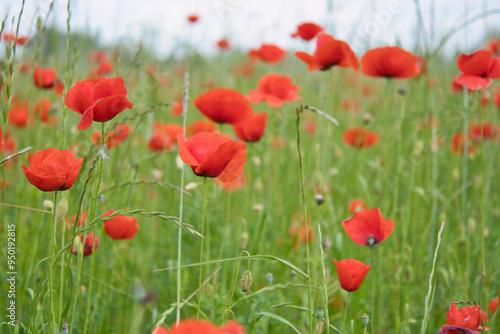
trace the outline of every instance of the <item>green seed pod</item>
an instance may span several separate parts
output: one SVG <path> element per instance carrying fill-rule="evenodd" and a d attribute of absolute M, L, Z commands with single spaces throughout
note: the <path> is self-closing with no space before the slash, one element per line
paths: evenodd
<path fill-rule="evenodd" d="M 248 292 L 252 286 L 253 282 L 253 278 L 252 274 L 249 270 L 245 270 L 247 271 L 244 271 L 240 280 L 240 286 L 243 292 Z"/>
<path fill-rule="evenodd" d="M 43 207 L 47 210 L 52 210 L 54 207 L 54 203 L 50 200 L 44 200 L 43 203 Z"/>
<path fill-rule="evenodd" d="M 323 319 L 325 315 L 325 311 L 322 307 L 318 307 L 315 311 L 316 318 L 321 319 Z"/>
<path fill-rule="evenodd" d="M 68 201 L 68 200 L 64 198 L 62 199 L 61 199 L 57 205 L 56 210 L 56 215 L 57 219 L 61 219 L 65 216 L 68 211 L 69 206 Z"/>

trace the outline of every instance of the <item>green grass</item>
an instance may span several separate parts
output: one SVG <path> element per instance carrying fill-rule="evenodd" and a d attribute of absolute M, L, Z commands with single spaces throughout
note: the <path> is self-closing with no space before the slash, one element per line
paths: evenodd
<path fill-rule="evenodd" d="M 480 145 L 477 154 L 466 159 L 451 152 L 451 137 L 463 129 L 463 95 L 450 92 L 450 80 L 458 74 L 454 59 L 434 58 L 428 62 L 428 74 L 409 80 L 370 79 L 352 71 L 336 68 L 326 72 L 308 72 L 306 66 L 291 55 L 278 65 L 257 64 L 252 77 L 236 77 L 231 69 L 247 59 L 236 51 L 209 59 L 193 53 L 189 60 L 189 96 L 191 100 L 206 90 L 208 79 L 217 87 L 230 87 L 246 94 L 263 74 L 271 72 L 289 75 L 301 88 L 302 101 L 288 102 L 281 108 L 271 108 L 264 103 L 253 105 L 256 112 L 270 112 L 266 133 L 260 142 L 249 145 L 245 172 L 249 181 L 243 189 L 227 193 L 211 179 L 207 179 L 203 266 L 203 288 L 200 317 L 220 325 L 227 316 L 243 324 L 249 333 L 308 333 L 309 314 L 326 305 L 331 326 L 341 328 L 346 294 L 340 287 L 333 259 L 353 258 L 372 264 L 370 249 L 351 242 L 341 224 L 351 216 L 346 207 L 351 198 L 364 198 L 369 207 L 379 207 L 384 217 L 395 221 L 393 234 L 374 249 L 377 262 L 375 322 L 376 333 L 420 333 L 428 307 L 427 333 L 435 333 L 445 322 L 450 301 L 475 301 L 484 309 L 499 292 L 497 273 L 500 232 L 495 223 L 500 218 L 497 171 L 499 143 L 485 141 L 485 166 Z M 104 125 L 109 130 L 126 119 L 133 131 L 124 143 L 108 151 L 109 159 L 102 161 L 102 181 L 97 188 L 97 167 L 84 185 L 100 147 L 89 140 L 93 131 L 101 129 L 99 123 L 84 131 L 77 130 L 79 115 L 69 110 L 63 123 L 62 98 L 33 87 L 30 74 L 17 73 L 20 62 L 34 60 L 33 48 L 26 47 L 16 55 L 12 92 L 31 103 L 46 95 L 53 101 L 58 124 L 51 127 L 36 121 L 23 130 L 1 122 L 17 143 L 17 150 L 31 146 L 34 152 L 50 147 L 75 150 L 76 156 L 85 158 L 78 180 L 72 188 L 57 195 L 70 201 L 68 215 L 76 214 L 85 187 L 81 209 L 89 212 L 88 227 L 96 198 L 95 217 L 111 209 L 132 212 L 139 220 L 140 230 L 132 241 L 114 241 L 105 235 L 102 220 L 94 222 L 100 245 L 96 252 L 90 295 L 91 257 L 68 256 L 67 244 L 73 235 L 73 225 L 62 229 L 65 219 L 56 223 L 56 253 L 62 254 L 53 270 L 54 310 L 58 329 L 66 321 L 72 333 L 83 333 L 86 322 L 86 309 L 89 302 L 87 333 L 148 333 L 161 318 L 166 327 L 176 322 L 177 250 L 178 224 L 150 213 L 161 211 L 166 216 L 179 217 L 181 171 L 176 164 L 177 152 L 156 154 L 146 150 L 154 120 L 182 124 L 182 119 L 172 117 L 165 103 L 176 100 L 183 93 L 183 72 L 176 76 L 174 68 L 185 64 L 181 59 L 157 60 L 145 50 L 122 54 L 116 74 L 124 79 L 133 107 Z M 46 258 L 52 214 L 28 209 L 44 210 L 43 201 L 52 199 L 53 194 L 39 191 L 27 181 L 20 167 L 28 161 L 27 153 L 2 166 L 2 203 L 24 207 L 0 206 L 2 221 L 2 270 L 0 274 L 0 305 L 7 305 L 6 226 L 16 224 L 17 260 L 17 328 L 2 324 L 1 333 L 48 333 L 49 297 L 47 290 Z M 288 229 L 295 224 L 301 225 L 303 213 L 295 115 L 300 104 L 310 105 L 338 120 L 339 127 L 312 111 L 303 111 L 300 121 L 311 120 L 318 124 L 315 136 L 300 130 L 305 203 L 315 237 L 310 244 L 310 273 L 304 244 L 295 245 Z M 182 231 L 181 318 L 196 318 L 200 237 Z M 184 185 L 194 182 L 198 185 L 183 196 L 183 222 L 201 232 L 203 180 L 186 168 Z M 374 272 L 370 272 L 359 290 L 350 294 L 346 329 L 363 332 L 362 313 L 371 314 L 371 284 Z M 64 78 L 65 41 L 59 44 L 48 29 L 41 40 L 41 51 L 55 43 L 54 52 L 41 52 L 37 61 L 48 67 L 56 67 L 59 77 Z M 352 126 L 365 126 L 379 135 L 379 142 L 371 148 L 357 149 L 346 146 L 342 140 L 343 131 Z M 66 70 L 76 72 L 67 78 L 71 85 L 87 75 L 86 48 L 69 46 L 69 58 L 77 61 Z M 238 285 L 233 293 L 236 269 L 241 258 L 239 277 L 248 265 L 254 280 L 252 289 L 244 294 Z M 432 128 L 416 126 L 431 114 L 441 122 L 435 134 L 442 140 L 438 150 L 431 150 Z M 167 87 L 161 86 L 144 71 L 153 62 L 171 79 Z M 471 122 L 479 123 L 478 94 L 470 94 L 467 113 Z M 484 122 L 498 123 L 498 109 L 492 103 L 482 108 Z M 487 233 L 484 241 L 486 273 L 482 271 L 481 224 L 483 216 Z M 360 112 L 346 111 L 341 104 L 346 97 L 359 103 Z M 189 100 L 188 123 L 202 117 Z M 438 257 L 434 258 L 438 229 L 445 220 Z M 320 187 L 326 203 L 318 206 L 315 201 L 316 187 Z M 284 137 L 285 145 L 276 149 L 272 144 L 274 136 Z M 8 59 L 2 60 L 3 78 L 9 77 Z M 463 191 L 467 191 L 465 222 L 463 218 Z M 462 170 L 467 160 L 468 174 L 464 185 Z M 364 113 L 372 114 L 371 123 L 364 125 Z M 426 84 L 430 76 L 439 84 L 431 88 Z M 373 93 L 365 98 L 362 87 L 369 86 Z M 221 125 L 219 130 L 232 134 L 231 126 Z M 312 316 L 315 332 L 322 321 Z M 153 301 L 143 302 L 146 293 L 153 293 Z M 318 237 L 318 224 L 322 234 L 322 251 Z M 312 310 L 308 305 L 309 278 Z M 429 304 L 429 283 L 434 284 Z M 398 88 L 405 88 L 404 96 L 397 93 Z M 1 311 L 0 323 L 8 320 Z M 240 258 L 243 249 L 250 254 Z M 272 283 L 265 277 L 271 272 Z"/>

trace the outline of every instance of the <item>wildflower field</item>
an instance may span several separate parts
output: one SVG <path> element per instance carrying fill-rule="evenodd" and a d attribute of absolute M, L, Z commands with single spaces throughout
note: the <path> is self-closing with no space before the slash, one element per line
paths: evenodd
<path fill-rule="evenodd" d="M 38 17 L 30 34 L 21 34 L 22 11 L 2 17 L 0 73 L 0 239 L 0 333 L 234 333 L 498 333 L 500 210 L 498 170 L 500 142 L 500 69 L 499 35 L 492 32 L 468 50 L 457 49 L 452 56 L 441 51 L 448 38 L 471 22 L 499 12 L 495 9 L 464 21 L 435 47 L 417 44 L 412 50 L 393 45 L 370 45 L 362 53 L 354 52 L 349 40 L 339 40 L 322 25 L 303 20 L 284 38 L 301 40 L 302 47 L 291 51 L 265 41 L 244 51 L 223 35 L 213 46 L 217 53 L 208 57 L 187 40 L 179 43 L 180 56 L 159 57 L 141 44 L 100 45 L 95 37 L 72 31 L 71 18 L 76 15 L 68 4 L 66 32 L 50 25 L 50 12 Z M 185 17 L 185 28 L 201 34 L 203 12 Z"/>

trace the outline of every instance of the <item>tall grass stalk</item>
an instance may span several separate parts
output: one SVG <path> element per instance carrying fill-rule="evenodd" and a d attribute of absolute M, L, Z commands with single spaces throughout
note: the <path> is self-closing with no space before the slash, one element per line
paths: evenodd
<path fill-rule="evenodd" d="M 303 208 L 303 212 L 305 227 L 306 250 L 307 264 L 307 274 L 309 277 L 308 284 L 308 288 L 309 328 L 309 333 L 312 334 L 313 332 L 313 311 L 312 288 L 312 284 L 310 276 L 311 268 L 310 252 L 309 247 L 309 226 L 307 214 L 307 210 L 305 192 L 303 167 L 301 150 L 300 131 L 300 114 L 303 110 L 303 106 L 299 106 L 301 107 L 296 108 L 296 121 L 297 143 L 297 147 L 299 162 L 299 167 L 301 187 L 302 198 Z"/>
<path fill-rule="evenodd" d="M 321 262 L 323 278 L 324 305 L 323 307 L 325 312 L 326 334 L 330 334 L 329 317 L 329 309 L 328 305 L 329 300 L 327 286 L 327 281 L 325 265 L 324 258 L 324 253 L 322 239 L 321 227 L 319 223 L 318 224 L 318 238 L 321 257 Z"/>
<path fill-rule="evenodd" d="M 48 318 L 49 324 L 49 333 L 52 333 L 52 326 L 56 323 L 55 318 L 54 310 L 53 293 L 53 280 L 52 273 L 53 251 L 55 235 L 55 231 L 57 219 L 56 213 L 57 195 L 57 191 L 54 191 L 53 200 L 54 205 L 51 226 L 50 225 L 49 240 L 48 248 L 47 269 L 48 288 L 49 306 L 49 314 Z"/>

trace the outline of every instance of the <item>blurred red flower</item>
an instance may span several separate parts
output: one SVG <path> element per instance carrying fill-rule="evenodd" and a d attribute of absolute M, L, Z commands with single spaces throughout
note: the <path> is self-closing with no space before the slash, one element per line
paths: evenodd
<path fill-rule="evenodd" d="M 0 126 L 0 153 L 2 153 L 3 152 L 5 147 L 4 140 L 3 131 L 1 125 Z"/>
<path fill-rule="evenodd" d="M 337 269 L 338 274 L 341 287 L 346 291 L 349 292 L 355 291 L 359 288 L 372 265 L 367 265 L 360 261 L 353 259 L 345 259 L 339 262 L 334 259 L 334 262 Z"/>
<path fill-rule="evenodd" d="M 84 226 L 88 215 L 87 211 L 83 211 L 80 215 L 79 219 L 77 224 L 79 227 Z M 71 215 L 73 216 L 66 216 L 66 221 L 72 226 L 76 221 L 76 215 Z"/>
<path fill-rule="evenodd" d="M 476 148 L 474 144 L 470 138 L 470 133 L 468 137 L 465 137 L 463 133 L 457 133 L 453 136 L 452 143 L 452 151 L 453 153 L 457 153 L 464 154 L 465 150 L 465 145 L 467 142 L 467 148 L 468 154 L 475 154 L 476 152 Z"/>
<path fill-rule="evenodd" d="M 230 192 L 241 189 L 248 183 L 248 177 L 243 171 L 235 180 L 228 182 L 222 182 L 218 180 L 217 179 L 218 183 L 222 188 L 228 192 Z"/>
<path fill-rule="evenodd" d="M 248 115 L 254 113 L 251 105 L 245 96 L 235 90 L 226 88 L 218 88 L 206 92 L 198 96 L 193 102 L 200 112 L 208 118 L 215 122 L 235 124 L 245 119 Z"/>
<path fill-rule="evenodd" d="M 170 110 L 172 115 L 177 116 L 182 116 L 183 112 L 183 108 L 182 101 L 177 101 L 171 106 Z"/>
<path fill-rule="evenodd" d="M 83 159 L 84 158 L 76 158 L 72 151 L 68 150 L 63 150 L 61 151 L 54 148 L 49 148 L 38 152 L 31 162 L 29 168 L 24 165 L 22 167 L 29 182 L 41 190 L 46 191 L 67 190 L 71 188 L 77 179 Z"/>
<path fill-rule="evenodd" d="M 199 176 L 217 178 L 223 182 L 233 181 L 242 173 L 246 160 L 246 145 L 243 141 L 232 140 L 225 136 L 209 132 L 201 132 L 188 139 L 181 134 L 177 135 L 177 139 L 179 147 L 179 153 L 180 157 L 186 164 L 190 165 L 194 173 Z"/>
<path fill-rule="evenodd" d="M 264 134 L 266 126 L 267 119 L 268 113 L 262 113 L 258 114 L 251 114 L 244 120 L 239 123 L 233 125 L 234 132 L 238 138 L 246 142 L 256 142 L 260 140 Z"/>
<path fill-rule="evenodd" d="M 35 69 L 33 76 L 33 81 L 35 85 L 36 86 L 40 88 L 53 88 L 55 84 L 56 80 L 56 70 L 52 68 L 44 68 L 37 66 Z"/>
<path fill-rule="evenodd" d="M 249 51 L 249 55 L 251 58 L 255 58 L 268 63 L 277 63 L 281 61 L 285 57 L 287 52 L 277 46 L 270 44 L 262 44 L 259 49 L 252 49 Z"/>
<path fill-rule="evenodd" d="M 187 20 L 189 21 L 187 22 L 193 23 L 197 22 L 199 20 L 199 16 L 195 14 L 188 16 Z"/>
<path fill-rule="evenodd" d="M 152 152 L 154 152 L 169 151 L 173 143 L 171 138 L 167 135 L 161 132 L 155 132 L 152 136 L 148 142 L 148 149 Z"/>
<path fill-rule="evenodd" d="M 308 41 L 314 38 L 315 37 L 324 30 L 322 27 L 313 23 L 308 22 L 306 23 L 301 24 L 297 27 L 297 31 L 291 35 L 293 38 L 298 37 L 302 38 L 304 40 Z"/>
<path fill-rule="evenodd" d="M 230 45 L 229 41 L 226 38 L 219 40 L 217 43 L 218 48 L 222 50 L 228 50 L 230 49 Z"/>
<path fill-rule="evenodd" d="M 205 120 L 201 119 L 200 120 L 196 120 L 189 124 L 186 129 L 186 134 L 191 137 L 200 132 L 216 132 L 217 128 L 216 124 L 209 120 Z"/>
<path fill-rule="evenodd" d="M 94 236 L 93 232 L 90 232 L 88 236 L 85 239 L 85 241 L 83 251 L 83 257 L 88 256 L 92 254 L 93 244 L 94 240 Z M 78 246 L 77 247 L 73 247 L 72 252 L 73 254 L 78 255 L 79 251 Z M 95 247 L 96 252 L 99 244 L 99 240 L 96 234 L 95 239 L 96 242 Z M 84 240 L 84 235 L 80 233 L 80 239 L 82 243 Z"/>
<path fill-rule="evenodd" d="M 3 41 L 8 43 L 12 42 L 13 44 L 16 40 L 16 34 L 14 33 L 4 33 L 2 36 Z M 20 45 L 28 44 L 32 41 L 31 40 L 29 37 L 25 36 L 18 36 L 17 39 L 17 44 Z"/>
<path fill-rule="evenodd" d="M 392 232 L 394 228 L 394 221 L 383 218 L 379 209 L 380 208 L 372 208 L 372 209 L 357 211 L 349 220 L 343 220 L 343 226 L 349 236 L 355 243 L 372 247 L 377 244 L 385 240 Z"/>
<path fill-rule="evenodd" d="M 368 50 L 361 59 L 362 73 L 371 77 L 380 77 L 404 79 L 416 76 L 421 72 L 417 64 L 417 59 L 414 55 L 407 51 L 398 47 L 382 47 Z"/>
<path fill-rule="evenodd" d="M 46 124 L 50 123 L 50 120 L 49 111 L 52 107 L 52 103 L 49 99 L 44 97 L 44 98 L 39 99 L 35 104 L 34 108 L 35 112 L 35 115 L 40 115 L 41 122 Z"/>
<path fill-rule="evenodd" d="M 488 51 L 484 50 L 479 50 L 469 55 L 461 54 L 457 60 L 458 69 L 464 74 L 459 75 L 455 80 L 456 83 L 462 86 L 466 86 L 468 89 L 473 91 L 486 88 L 492 84 L 491 79 L 496 79 L 500 78 L 500 57 L 493 58 L 493 54 L 491 50 Z"/>
<path fill-rule="evenodd" d="M 499 302 L 499 298 L 497 295 L 492 301 L 488 303 L 488 307 L 490 310 L 493 315 L 496 311 L 498 307 Z"/>
<path fill-rule="evenodd" d="M 104 230 L 108 236 L 115 240 L 129 240 L 133 238 L 139 229 L 139 225 L 137 224 L 137 220 L 138 219 L 126 216 L 118 215 L 104 222 Z M 114 210 L 110 210 L 103 214 L 104 218 L 108 216 L 115 212 Z"/>
<path fill-rule="evenodd" d="M 323 33 L 318 36 L 316 44 L 316 49 L 313 55 L 299 51 L 295 53 L 295 56 L 305 63 L 309 65 L 308 69 L 309 71 L 322 70 L 327 70 L 333 66 L 346 67 L 351 67 L 356 70 L 359 68 L 359 63 L 357 57 L 346 42 L 334 39 L 331 35 L 325 34 Z"/>
<path fill-rule="evenodd" d="M 351 199 L 348 204 L 348 208 L 349 212 L 353 214 L 359 211 L 367 209 L 367 206 L 364 200 L 362 199 Z"/>
<path fill-rule="evenodd" d="M 232 321 L 227 323 L 221 328 L 218 327 L 211 323 L 207 321 L 196 320 L 192 319 L 185 320 L 181 320 L 178 325 L 169 330 L 162 326 L 153 329 L 152 333 L 155 334 L 246 334 L 245 328 L 236 322 Z"/>
<path fill-rule="evenodd" d="M 282 107 L 285 101 L 292 101 L 302 99 L 297 93 L 301 86 L 295 85 L 294 86 L 291 78 L 285 75 L 281 75 L 272 73 L 271 74 L 267 74 L 259 79 L 257 90 L 249 90 L 248 99 L 253 103 L 257 103 L 265 100 L 271 107 Z"/>
<path fill-rule="evenodd" d="M 487 44 L 485 49 L 487 50 L 491 50 L 493 52 L 493 56 L 494 55 L 498 54 L 500 49 L 499 47 L 500 43 L 500 39 L 498 38 L 492 38 Z"/>
<path fill-rule="evenodd" d="M 18 102 L 19 103 L 14 103 L 11 109 L 9 110 L 8 115 L 8 123 L 13 125 L 19 128 L 23 128 L 27 126 L 28 122 L 29 114 L 28 107 L 28 103 L 24 103 Z"/>
<path fill-rule="evenodd" d="M 104 139 L 104 141 L 109 149 L 116 147 L 127 139 L 131 131 L 130 125 L 126 124 L 119 124 L 114 131 L 113 129 L 107 133 Z M 101 143 L 101 131 L 97 131 L 92 134 L 92 143 L 100 145 Z"/>
<path fill-rule="evenodd" d="M 76 85 L 69 89 L 65 97 L 65 103 L 68 108 L 83 115 L 77 127 L 81 130 L 87 129 L 91 125 L 93 121 L 100 122 L 105 122 L 111 120 L 125 109 L 131 109 L 133 105 L 127 98 L 127 90 L 121 77 L 109 78 L 90 79 L 77 82 Z"/>
<path fill-rule="evenodd" d="M 344 133 L 343 138 L 344 141 L 347 145 L 360 148 L 370 147 L 378 142 L 378 137 L 376 133 L 372 131 L 368 131 L 363 128 L 359 127 L 354 127 L 349 129 Z"/>
<path fill-rule="evenodd" d="M 474 140 L 478 141 L 481 139 L 481 135 L 485 140 L 495 140 L 499 138 L 500 128 L 499 126 L 494 124 L 488 123 L 483 123 L 482 126 L 479 124 L 469 124 L 470 134 L 471 138 Z"/>

